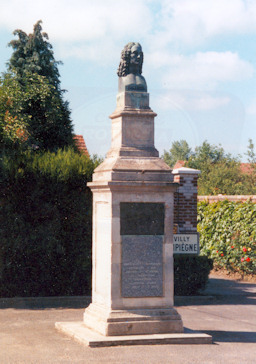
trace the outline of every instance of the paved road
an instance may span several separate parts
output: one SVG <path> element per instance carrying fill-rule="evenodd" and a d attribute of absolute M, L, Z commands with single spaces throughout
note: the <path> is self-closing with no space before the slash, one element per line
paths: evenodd
<path fill-rule="evenodd" d="M 214 345 L 168 345 L 134 346 L 103 348 L 88 348 L 57 332 L 54 327 L 55 321 L 81 321 L 84 309 L 88 302 L 87 298 L 15 299 L 0 299 L 0 364 L 19 364 L 92 363 L 148 364 L 152 363 L 195 364 L 256 364 L 256 284 L 244 283 L 212 277 L 202 297 L 177 298 L 175 304 L 183 319 L 186 328 L 212 334 L 214 341 Z"/>

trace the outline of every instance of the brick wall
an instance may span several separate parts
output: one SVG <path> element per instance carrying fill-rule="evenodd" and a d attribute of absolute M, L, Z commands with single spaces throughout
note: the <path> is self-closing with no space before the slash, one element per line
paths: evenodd
<path fill-rule="evenodd" d="M 200 171 L 194 169 L 182 167 L 173 170 L 174 182 L 180 183 L 177 191 L 174 195 L 174 227 L 175 233 L 195 233 L 197 230 L 197 182 Z"/>
<path fill-rule="evenodd" d="M 236 202 L 244 202 L 248 200 L 250 200 L 254 203 L 256 203 L 256 195 L 218 195 L 214 196 L 198 196 L 198 201 L 206 201 L 210 203 L 222 201 L 226 200 Z"/>

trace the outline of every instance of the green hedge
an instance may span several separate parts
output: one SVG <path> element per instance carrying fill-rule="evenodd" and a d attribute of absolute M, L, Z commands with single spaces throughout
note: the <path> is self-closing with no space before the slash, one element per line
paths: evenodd
<path fill-rule="evenodd" d="M 178 255 L 174 255 L 174 294 L 179 296 L 182 295 L 195 295 L 205 288 L 208 281 L 208 276 L 213 266 L 213 262 L 205 256 L 192 256 Z"/>
<path fill-rule="evenodd" d="M 1 163 L 1 175 L 0 234 L 0 296 L 40 296 L 63 295 L 81 295 L 90 293 L 91 283 L 91 194 L 85 183 L 90 180 L 97 161 L 91 159 L 72 150 L 72 148 L 64 151 L 60 150 L 56 153 L 48 153 L 40 154 L 29 152 L 22 154 L 2 156 Z"/>
<path fill-rule="evenodd" d="M 85 184 L 91 180 L 93 171 L 99 162 L 69 149 L 55 153 L 44 153 L 30 152 L 20 153 L 16 151 L 0 157 L 0 186 L 1 190 L 0 209 L 0 296 L 38 296 L 91 294 L 91 193 Z M 238 203 L 226 201 L 212 204 L 200 203 L 198 207 L 198 229 L 200 233 L 200 248 L 202 256 L 174 256 L 175 295 L 196 294 L 205 287 L 213 262 L 207 258 L 213 259 L 215 266 L 246 274 L 256 274 L 256 205 L 250 202 Z"/>
<path fill-rule="evenodd" d="M 200 248 L 201 254 L 206 255 L 214 260 L 215 267 L 220 268 L 224 268 L 229 271 L 238 272 L 243 275 L 256 273 L 256 205 L 249 201 L 245 202 L 229 202 L 228 200 L 210 204 L 203 202 L 198 204 L 198 230 L 200 234 Z"/>

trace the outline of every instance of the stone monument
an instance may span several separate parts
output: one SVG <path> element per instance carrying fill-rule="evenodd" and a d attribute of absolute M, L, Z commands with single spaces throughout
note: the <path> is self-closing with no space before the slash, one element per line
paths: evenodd
<path fill-rule="evenodd" d="M 111 147 L 104 162 L 95 170 L 92 183 L 88 184 L 93 193 L 93 262 L 92 303 L 86 310 L 84 316 L 84 324 L 104 335 L 117 335 L 146 334 L 183 331 L 182 321 L 173 306 L 172 239 L 173 194 L 177 185 L 173 183 L 172 171 L 159 157 L 154 145 L 154 118 L 156 114 L 149 108 L 149 96 L 145 79 L 141 74 L 142 70 L 143 55 L 140 43 L 128 43 L 123 50 L 118 71 L 119 80 L 116 111 L 110 116 L 112 120 L 112 138 Z"/>
<path fill-rule="evenodd" d="M 128 43 L 123 49 L 118 70 L 118 83 L 117 106 L 112 116 L 112 136 L 111 147 L 104 162 L 95 169 L 92 182 L 88 184 L 93 193 L 93 244 L 92 303 L 85 310 L 83 323 L 55 323 L 58 329 L 90 345 L 115 345 L 123 343 L 143 343 L 142 337 L 150 344 L 155 340 L 173 338 L 178 342 L 184 340 L 182 319 L 173 306 L 173 241 L 172 237 L 174 209 L 174 193 L 179 185 L 173 182 L 172 171 L 159 156 L 154 144 L 154 119 L 156 115 L 150 108 L 146 82 L 142 74 L 143 53 L 140 43 Z M 189 336 L 190 343 L 195 339 Z M 199 341 L 197 334 L 195 340 Z M 160 337 L 154 335 L 166 335 Z"/>

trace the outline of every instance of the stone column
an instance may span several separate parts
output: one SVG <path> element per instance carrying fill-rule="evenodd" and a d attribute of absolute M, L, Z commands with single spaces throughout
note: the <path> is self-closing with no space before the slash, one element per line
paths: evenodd
<path fill-rule="evenodd" d="M 117 109 L 110 117 L 112 121 L 112 138 L 111 147 L 104 162 L 94 171 L 93 182 L 88 184 L 93 193 L 93 264 L 92 303 L 84 312 L 84 325 L 89 328 L 107 336 L 116 335 L 145 334 L 184 332 L 181 318 L 173 306 L 173 248 L 172 239 L 174 208 L 174 193 L 178 186 L 173 180 L 172 171 L 159 156 L 154 144 L 154 118 L 156 114 L 149 108 L 149 95 L 145 92 L 125 91 L 117 95 Z"/>

